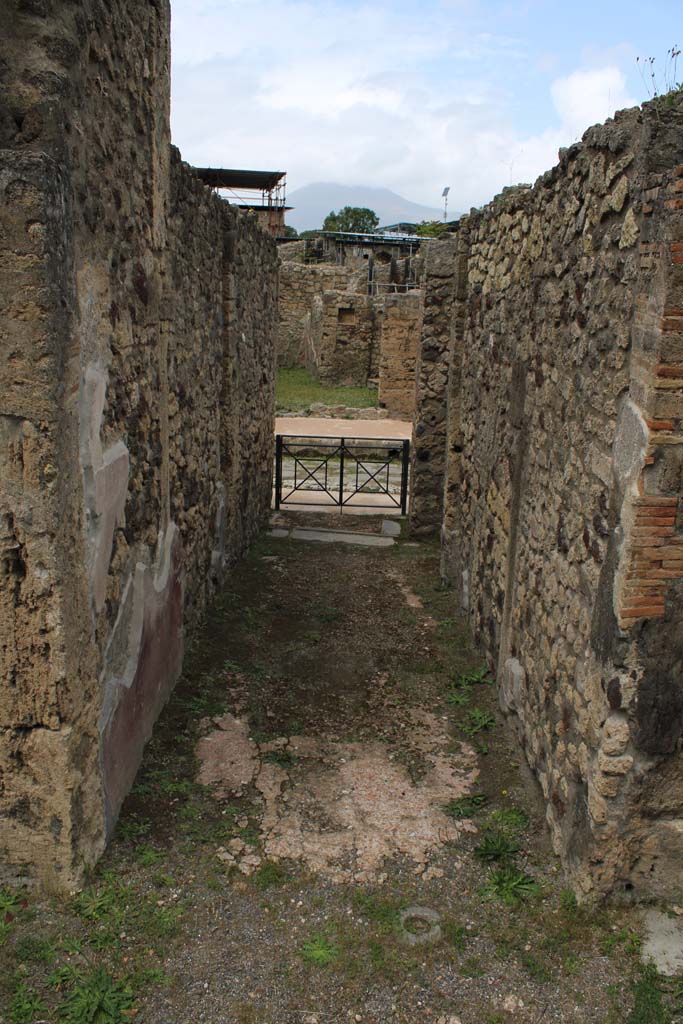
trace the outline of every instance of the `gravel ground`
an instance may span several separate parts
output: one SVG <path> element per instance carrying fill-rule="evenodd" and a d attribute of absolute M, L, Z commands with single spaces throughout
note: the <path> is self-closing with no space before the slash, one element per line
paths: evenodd
<path fill-rule="evenodd" d="M 549 845 L 542 804 L 497 707 L 495 690 L 456 613 L 454 596 L 439 586 L 437 548 L 403 541 L 388 550 L 309 544 L 267 537 L 235 571 L 189 651 L 184 676 L 160 720 L 108 853 L 85 892 L 67 901 L 33 899 L 30 894 L 0 890 L 0 911 L 6 914 L 0 949 L 0 1021 L 135 1021 L 151 1024 L 546 1024 L 666 1024 L 676 1017 L 676 986 L 642 974 L 637 910 L 577 907 Z M 101 1016 L 67 1016 L 84 992 Z M 362 530 L 379 530 L 379 520 L 362 519 Z"/>

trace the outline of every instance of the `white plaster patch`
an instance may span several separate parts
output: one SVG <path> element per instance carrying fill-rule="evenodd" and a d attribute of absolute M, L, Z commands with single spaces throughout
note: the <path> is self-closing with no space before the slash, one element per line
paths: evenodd
<path fill-rule="evenodd" d="M 106 376 L 99 368 L 90 365 L 84 376 L 79 400 L 81 465 L 84 478 L 84 492 L 87 521 L 87 559 L 92 603 L 96 612 L 101 611 L 105 603 L 108 574 L 115 528 L 122 522 L 127 492 L 129 471 L 129 452 L 121 440 L 103 452 L 100 434 L 106 392 Z"/>
<path fill-rule="evenodd" d="M 644 962 L 653 961 L 660 973 L 670 976 L 674 975 L 683 970 L 683 918 L 679 916 L 670 917 L 665 913 L 656 909 L 649 909 L 644 916 L 644 928 L 645 932 L 643 944 L 641 950 L 641 956 Z"/>
<path fill-rule="evenodd" d="M 618 418 L 614 439 L 612 463 L 615 476 L 621 486 L 624 494 L 637 494 L 637 483 L 641 475 L 649 439 L 649 430 L 640 410 L 629 398 L 623 405 Z"/>

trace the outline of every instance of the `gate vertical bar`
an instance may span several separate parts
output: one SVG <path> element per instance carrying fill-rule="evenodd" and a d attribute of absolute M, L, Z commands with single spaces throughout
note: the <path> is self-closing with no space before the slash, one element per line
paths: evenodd
<path fill-rule="evenodd" d="M 343 508 L 343 494 L 344 472 L 344 460 L 345 438 L 341 437 L 340 454 L 340 469 L 339 492 L 339 502 L 340 512 Z"/>
<path fill-rule="evenodd" d="M 278 434 L 276 437 L 276 464 L 275 487 L 275 511 L 280 509 L 282 486 L 282 463 L 283 441 L 282 435 Z"/>
<path fill-rule="evenodd" d="M 402 515 L 406 515 L 407 507 L 408 479 L 410 461 L 409 457 L 410 447 L 410 442 L 407 438 L 403 440 L 402 462 L 401 485 L 401 511 Z"/>

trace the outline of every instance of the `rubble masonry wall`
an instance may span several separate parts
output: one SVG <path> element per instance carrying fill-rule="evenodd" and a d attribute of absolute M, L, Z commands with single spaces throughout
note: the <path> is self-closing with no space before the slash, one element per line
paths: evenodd
<path fill-rule="evenodd" d="M 457 590 L 476 637 L 497 670 L 502 705 L 511 714 L 527 758 L 542 786 L 554 843 L 575 885 L 587 895 L 624 889 L 646 895 L 675 895 L 681 882 L 683 819 L 683 314 L 683 102 L 656 101 L 588 131 L 533 188 L 514 188 L 460 222 L 452 259 L 450 338 L 451 378 L 440 399 L 448 424 L 444 525 L 444 571 Z M 430 323 L 428 282 L 424 324 Z"/>
<path fill-rule="evenodd" d="M 274 242 L 205 189 L 171 147 L 169 133 L 169 7 L 160 0 L 37 4 L 13 0 L 0 11 L 0 42 L 3 88 L 0 103 L 0 346 L 0 799 L 2 875 L 71 890 L 105 845 L 158 713 L 181 670 L 184 626 L 198 621 L 215 586 L 258 528 L 270 501 L 274 344 L 277 315 L 277 259 Z"/>

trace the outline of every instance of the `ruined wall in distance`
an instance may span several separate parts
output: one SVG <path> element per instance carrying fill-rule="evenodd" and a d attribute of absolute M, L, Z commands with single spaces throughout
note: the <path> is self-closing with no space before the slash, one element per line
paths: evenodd
<path fill-rule="evenodd" d="M 502 705 L 512 716 L 528 760 L 542 786 L 555 847 L 578 890 L 588 896 L 624 889 L 643 895 L 674 895 L 680 882 L 683 803 L 680 745 L 683 729 L 683 197 L 683 102 L 679 99 L 621 113 L 605 125 L 590 129 L 533 188 L 514 188 L 459 223 L 464 246 L 459 265 L 467 280 L 454 307 L 444 539 L 444 569 L 458 590 L 476 637 L 497 669 Z"/>
<path fill-rule="evenodd" d="M 315 297 L 305 333 L 306 343 L 305 360 L 307 368 L 324 386 L 356 386 L 365 387 L 370 379 L 377 377 L 379 366 L 379 331 L 377 302 L 372 297 L 362 294 L 329 290 Z"/>
<path fill-rule="evenodd" d="M 337 289 L 345 292 L 352 270 L 343 267 L 307 264 L 290 259 L 282 259 L 280 264 L 279 307 L 279 319 L 277 349 L 277 366 L 290 367 L 301 365 L 305 358 L 306 317 L 310 314 L 315 296 L 322 295 L 323 291 Z M 303 242 L 280 247 L 279 252 L 282 258 L 282 250 L 293 245 L 304 246 Z"/>
<path fill-rule="evenodd" d="M 210 193 L 171 150 L 169 135 L 169 8 L 163 1 L 32 5 L 13 0 L 0 11 L 0 43 L 3 89 L 0 99 L 0 218 L 8 252 L 0 267 L 0 681 L 3 693 L 0 733 L 0 859 L 3 875 L 69 891 L 102 851 L 158 713 L 181 669 L 184 627 L 198 620 L 215 585 L 253 534 L 268 507 L 274 330 L 277 293 L 275 244 Z"/>

